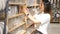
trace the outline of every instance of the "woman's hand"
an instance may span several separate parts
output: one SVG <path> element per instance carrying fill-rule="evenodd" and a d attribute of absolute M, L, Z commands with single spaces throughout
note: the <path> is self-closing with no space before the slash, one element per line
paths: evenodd
<path fill-rule="evenodd" d="M 27 11 L 30 11 L 26 8 L 23 8 L 23 11 L 26 15 L 30 13 Z"/>

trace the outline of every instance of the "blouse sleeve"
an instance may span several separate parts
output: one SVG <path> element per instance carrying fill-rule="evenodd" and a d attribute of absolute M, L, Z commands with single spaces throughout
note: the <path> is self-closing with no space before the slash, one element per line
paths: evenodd
<path fill-rule="evenodd" d="M 41 17 L 40 15 L 38 16 L 39 15 L 34 15 L 35 19 L 37 20 L 42 24 L 44 24 L 48 22 L 49 21 L 50 23 L 50 15 L 48 14 L 44 15 L 44 13 Z"/>

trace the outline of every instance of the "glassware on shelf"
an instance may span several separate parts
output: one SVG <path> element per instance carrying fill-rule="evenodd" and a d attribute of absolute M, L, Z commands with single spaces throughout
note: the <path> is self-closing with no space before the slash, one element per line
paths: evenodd
<path fill-rule="evenodd" d="M 9 6 L 8 17 L 10 17 L 14 15 L 18 14 L 18 10 L 17 6 Z"/>

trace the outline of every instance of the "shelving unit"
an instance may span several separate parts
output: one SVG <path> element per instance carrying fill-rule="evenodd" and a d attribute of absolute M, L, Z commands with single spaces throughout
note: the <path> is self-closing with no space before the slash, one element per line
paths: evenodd
<path fill-rule="evenodd" d="M 8 11 L 8 15 L 7 19 L 8 21 L 7 22 L 9 30 L 8 29 L 9 33 L 10 34 L 25 34 L 26 32 L 26 27 L 25 18 L 25 14 L 23 13 L 18 13 L 21 12 L 19 7 L 22 7 L 20 6 L 25 5 L 25 3 L 19 2 L 14 2 L 19 0 L 10 0 L 9 3 L 9 7 L 10 11 Z M 26 0 L 24 0 L 24 1 L 25 1 Z"/>
<path fill-rule="evenodd" d="M 31 1 L 29 0 L 10 0 L 9 3 L 9 11 L 6 13 L 8 14 L 7 19 L 7 23 L 9 31 L 9 34 L 29 34 L 30 32 L 30 34 L 34 31 L 36 30 L 34 26 L 34 23 L 28 18 L 27 17 L 23 12 L 22 7 L 22 6 L 26 6 L 29 10 L 29 7 L 34 7 L 32 9 L 37 7 L 38 6 L 40 5 L 36 3 L 37 1 L 38 0 L 30 0 L 33 1 L 34 2 L 33 5 L 28 5 L 29 2 L 27 1 Z M 31 13 L 33 12 L 34 13 L 33 9 L 31 12 L 29 11 L 31 14 L 32 15 L 35 15 Z"/>
<path fill-rule="evenodd" d="M 59 4 L 60 0 L 50 0 L 52 7 L 51 5 L 52 9 L 52 18 L 51 22 L 54 23 L 60 23 L 60 5 L 59 7 L 60 3 Z"/>

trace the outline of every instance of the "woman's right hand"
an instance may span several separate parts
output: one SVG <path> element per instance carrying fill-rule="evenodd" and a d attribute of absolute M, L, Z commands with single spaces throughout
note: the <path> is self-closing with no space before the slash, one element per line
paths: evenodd
<path fill-rule="evenodd" d="M 30 13 L 27 11 L 29 11 L 28 8 L 23 7 L 23 11 L 26 15 Z"/>

